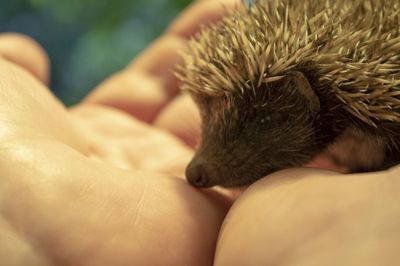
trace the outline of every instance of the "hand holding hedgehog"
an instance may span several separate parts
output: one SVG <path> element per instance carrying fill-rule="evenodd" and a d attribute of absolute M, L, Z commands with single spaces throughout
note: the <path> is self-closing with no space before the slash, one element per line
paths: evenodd
<path fill-rule="evenodd" d="M 322 171 L 302 169 L 281 172 L 252 186 L 236 203 L 221 229 L 228 205 L 220 196 L 207 191 L 195 190 L 184 181 L 166 172 L 163 164 L 171 165 L 171 156 L 185 164 L 182 154 L 192 154 L 188 148 L 150 122 L 165 103 L 159 100 L 171 100 L 175 97 L 163 97 L 176 90 L 176 81 L 166 64 L 174 65 L 179 57 L 176 52 L 187 42 L 182 36 L 190 36 L 201 22 L 216 19 L 223 11 L 215 0 L 202 0 L 194 3 L 184 15 L 131 66 L 118 73 L 102 84 L 85 100 L 73 108 L 66 109 L 39 80 L 46 83 L 46 57 L 41 49 L 29 39 L 0 35 L 1 116 L 0 183 L 0 260 L 3 265 L 223 265 L 376 265 L 395 265 L 399 260 L 400 226 L 400 209 L 397 204 L 400 195 L 399 168 L 382 172 L 353 175 L 346 178 Z M 293 78 L 301 84 L 305 80 L 294 71 Z M 174 173 L 183 172 L 183 163 Z"/>
<path fill-rule="evenodd" d="M 231 187 L 247 185 L 272 172 L 287 168 L 305 165 L 318 155 L 324 154 L 347 172 L 360 172 L 386 169 L 400 162 L 400 6 L 397 0 L 381 1 L 311 0 L 272 0 L 257 2 L 249 6 L 243 3 L 231 12 L 218 24 L 204 28 L 200 35 L 190 43 L 191 52 L 184 54 L 186 64 L 178 74 L 183 83 L 182 88 L 190 93 L 200 109 L 202 120 L 202 142 L 186 172 L 189 182 L 198 187 L 206 187 L 217 185 Z"/>

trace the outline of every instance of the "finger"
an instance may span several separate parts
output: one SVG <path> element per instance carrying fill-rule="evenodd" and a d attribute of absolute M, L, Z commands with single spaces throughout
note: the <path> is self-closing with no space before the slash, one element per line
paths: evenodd
<path fill-rule="evenodd" d="M 167 34 L 171 34 L 176 35 L 183 37 L 187 39 L 189 38 L 199 31 L 202 25 L 212 24 L 220 20 L 222 16 L 226 13 L 227 8 L 233 7 L 235 5 L 240 3 L 240 0 L 225 0 L 209 1 L 202 0 L 204 1 L 199 1 L 189 7 L 177 20 L 173 22 L 167 30 Z"/>
<path fill-rule="evenodd" d="M 49 60 L 47 55 L 43 48 L 39 44 L 29 37 L 24 35 L 13 33 L 0 34 L 0 57 L 12 62 L 24 68 L 38 79 L 45 84 L 49 84 Z"/>
<path fill-rule="evenodd" d="M 18 140 L 4 145 L 0 151 L 0 164 L 2 171 L 0 186 L 1 195 L 0 206 L 5 219 L 35 245 L 37 249 L 50 257 L 55 265 L 133 265 L 156 265 L 212 265 L 215 245 L 220 226 L 230 202 L 224 196 L 206 194 L 189 186 L 181 180 L 165 175 L 142 171 L 125 171 L 103 163 L 95 162 L 56 142 L 41 140 L 27 142 Z"/>
<path fill-rule="evenodd" d="M 0 106 L 1 113 L 0 120 L 0 143 L 6 143 L 16 138 L 27 139 L 29 138 L 34 139 L 36 138 L 57 140 L 86 154 L 88 148 L 85 141 L 75 125 L 68 115 L 65 108 L 59 100 L 55 98 L 47 88 L 24 69 L 10 62 L 0 58 L 0 99 L 1 97 Z"/>
<path fill-rule="evenodd" d="M 155 78 L 150 78 L 143 73 L 122 71 L 113 75 L 105 81 L 86 98 L 83 103 L 92 103 L 110 106 L 128 113 L 143 121 L 149 122 L 154 120 L 154 119 L 163 106 L 168 97 L 163 89 L 160 81 Z"/>
<path fill-rule="evenodd" d="M 250 187 L 235 204 L 228 215 L 220 234 L 216 254 L 215 265 L 331 265 L 332 257 L 336 258 L 335 265 L 378 265 L 377 260 L 390 258 L 382 264 L 388 266 L 399 259 L 398 252 L 393 252 L 395 248 L 393 235 L 397 235 L 398 227 L 387 222 L 399 219 L 399 209 L 390 207 L 398 200 L 398 183 L 391 182 L 390 172 L 382 172 L 348 175 L 340 175 L 332 172 L 306 169 L 292 169 L 279 172 L 261 180 Z"/>
<path fill-rule="evenodd" d="M 188 38 L 199 31 L 201 25 L 204 24 L 214 22 L 222 17 L 226 10 L 226 6 L 231 6 L 239 0 L 231 0 L 207 1 L 203 0 L 194 3 L 168 28 L 163 36 L 162 36 L 140 56 L 124 70 L 119 75 L 142 75 L 143 79 L 156 80 L 159 82 L 159 86 L 146 87 L 140 86 L 132 79 L 130 83 L 119 84 L 119 80 L 107 81 L 96 88 L 84 101 L 87 102 L 112 106 L 127 112 L 135 116 L 142 117 L 136 111 L 126 107 L 136 105 L 138 106 L 146 104 L 139 96 L 145 94 L 152 95 L 153 98 L 147 98 L 151 106 L 146 110 L 151 115 L 145 116 L 145 121 L 150 122 L 155 118 L 157 114 L 178 92 L 178 81 L 173 72 L 177 64 L 183 64 L 179 51 L 185 50 Z"/>
<path fill-rule="evenodd" d="M 164 129 L 172 133 L 177 136 L 182 140 L 190 147 L 194 148 L 198 145 L 200 138 L 200 116 L 197 107 L 194 102 L 188 94 L 182 94 L 177 97 L 161 112 L 159 117 L 155 120 L 154 124 L 159 127 Z"/>
<path fill-rule="evenodd" d="M 239 0 L 230 0 L 208 1 L 203 0 L 192 5 L 167 29 L 165 34 L 152 46 L 148 49 L 129 66 L 134 71 L 143 71 L 151 76 L 162 77 L 167 92 L 171 95 L 175 95 L 178 89 L 178 81 L 173 72 L 177 65 L 183 63 L 179 52 L 187 49 L 187 41 L 199 31 L 201 27 L 207 24 L 211 24 L 221 19 L 226 12 L 227 8 L 234 5 Z"/>

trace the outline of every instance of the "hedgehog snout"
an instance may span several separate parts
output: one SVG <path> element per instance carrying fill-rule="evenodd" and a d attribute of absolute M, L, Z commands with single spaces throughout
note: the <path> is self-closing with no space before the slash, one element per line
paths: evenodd
<path fill-rule="evenodd" d="M 195 157 L 192 160 L 189 164 L 186 169 L 186 177 L 188 182 L 192 185 L 199 188 L 203 188 L 213 186 L 211 185 L 209 176 L 205 167 L 201 160 Z"/>

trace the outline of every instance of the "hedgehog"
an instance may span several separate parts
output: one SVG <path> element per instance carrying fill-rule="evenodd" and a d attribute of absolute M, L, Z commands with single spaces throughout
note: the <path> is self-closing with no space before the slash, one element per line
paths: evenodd
<path fill-rule="evenodd" d="M 189 50 L 183 54 L 184 63 L 177 72 L 182 90 L 189 93 L 199 108 L 202 122 L 200 143 L 192 160 L 186 168 L 186 177 L 190 184 L 202 188 L 217 185 L 228 187 L 244 187 L 273 172 L 284 169 L 304 166 L 318 155 L 325 154 L 336 164 L 345 167 L 347 173 L 376 171 L 390 168 L 400 162 L 400 1 L 396 0 L 259 0 L 250 2 L 242 1 L 227 12 L 220 22 L 202 27 L 200 31 L 189 43 Z"/>

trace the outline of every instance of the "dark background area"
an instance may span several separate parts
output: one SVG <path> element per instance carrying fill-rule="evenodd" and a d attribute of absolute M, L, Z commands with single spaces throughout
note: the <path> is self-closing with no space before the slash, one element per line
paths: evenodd
<path fill-rule="evenodd" d="M 26 34 L 32 37 L 44 47 L 50 57 L 52 74 L 50 87 L 61 100 L 68 105 L 76 103 L 94 87 L 112 73 L 122 68 L 147 46 L 152 41 L 159 36 L 172 20 L 189 4 L 192 0 L 0 0 L 0 32 L 18 32 Z"/>

